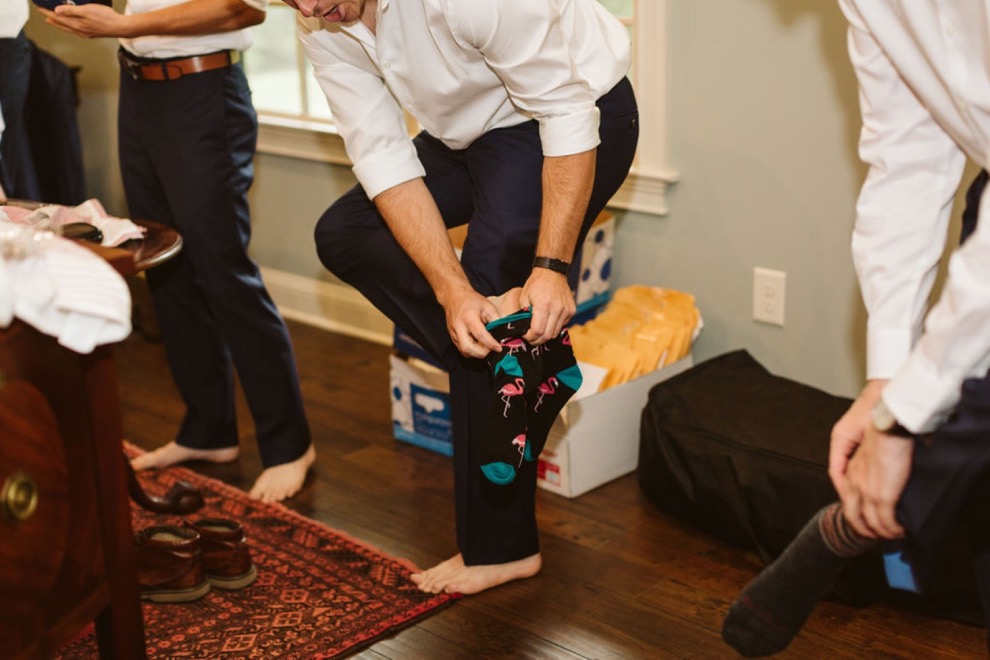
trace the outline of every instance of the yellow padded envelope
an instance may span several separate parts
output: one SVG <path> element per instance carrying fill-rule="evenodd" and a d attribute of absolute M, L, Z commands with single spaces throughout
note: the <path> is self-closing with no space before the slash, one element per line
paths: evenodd
<path fill-rule="evenodd" d="M 617 290 L 608 305 L 599 315 L 582 326 L 573 326 L 570 331 L 577 360 L 608 370 L 600 389 L 620 384 L 661 367 L 672 364 L 688 355 L 701 318 L 693 295 L 670 289 L 640 285 L 633 285 Z"/>

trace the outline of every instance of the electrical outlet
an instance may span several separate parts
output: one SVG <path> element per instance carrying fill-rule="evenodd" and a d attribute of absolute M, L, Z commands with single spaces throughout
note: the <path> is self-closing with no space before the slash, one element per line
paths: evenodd
<path fill-rule="evenodd" d="M 757 267 L 753 270 L 753 298 L 752 313 L 754 321 L 780 326 L 784 326 L 785 312 L 786 272 Z"/>

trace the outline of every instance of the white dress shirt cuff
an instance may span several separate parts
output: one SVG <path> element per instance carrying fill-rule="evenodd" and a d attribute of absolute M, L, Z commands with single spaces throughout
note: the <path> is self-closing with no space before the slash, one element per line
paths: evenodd
<path fill-rule="evenodd" d="M 913 332 L 909 328 L 868 327 L 867 334 L 867 379 L 888 379 L 893 377 L 903 366 L 911 352 L 915 337 Z"/>
<path fill-rule="evenodd" d="M 397 154 L 393 152 L 381 152 L 370 154 L 354 165 L 353 170 L 355 175 L 370 199 L 374 199 L 377 195 L 386 190 L 406 181 L 425 176 L 425 170 L 417 157 L 410 158 L 405 154 Z"/>
<path fill-rule="evenodd" d="M 913 433 L 926 433 L 932 431 L 943 422 L 960 399 L 960 383 L 955 379 L 941 379 L 938 373 L 920 351 L 916 351 L 899 372 L 883 389 L 883 400 L 899 423 Z"/>
<path fill-rule="evenodd" d="M 600 110 L 593 105 L 589 110 L 560 116 L 539 118 L 540 137 L 544 156 L 552 157 L 572 155 L 585 152 L 598 146 L 600 142 L 599 132 Z"/>

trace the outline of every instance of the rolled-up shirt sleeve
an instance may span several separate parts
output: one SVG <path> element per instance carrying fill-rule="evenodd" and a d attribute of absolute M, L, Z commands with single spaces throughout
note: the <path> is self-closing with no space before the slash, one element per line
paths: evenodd
<path fill-rule="evenodd" d="M 408 133 L 403 112 L 357 40 L 348 40 L 321 38 L 322 29 L 335 29 L 319 19 L 307 19 L 300 16 L 298 20 L 300 29 L 300 39 L 313 66 L 315 77 L 326 97 L 337 129 L 344 141 L 346 151 L 353 164 L 353 172 L 371 200 L 382 192 L 403 182 L 424 176 L 425 172 Z"/>
<path fill-rule="evenodd" d="M 504 0 L 498 3 L 485 3 L 481 6 L 472 6 L 470 2 L 447 10 L 452 32 L 467 46 L 478 49 L 492 70 L 503 83 L 512 103 L 538 121 L 544 156 L 560 156 L 579 153 L 595 148 L 599 143 L 599 113 L 594 95 L 586 82 L 579 77 L 567 36 L 561 25 L 561 16 L 553 3 L 528 0 Z"/>
<path fill-rule="evenodd" d="M 959 401 L 963 382 L 968 378 L 983 377 L 990 368 L 990 257 L 990 187 L 981 200 L 980 215 L 976 230 L 950 258 L 947 278 L 941 296 L 926 319 L 924 333 L 914 348 L 906 363 L 884 389 L 884 399 L 900 423 L 910 430 L 918 433 L 932 431 L 949 413 Z"/>
<path fill-rule="evenodd" d="M 949 259 L 948 275 L 937 302 L 925 316 L 946 240 L 949 220 L 966 159 L 960 147 L 942 128 L 897 71 L 862 22 L 852 2 L 841 2 L 850 23 L 849 51 L 859 82 L 863 123 L 859 153 L 870 169 L 858 200 L 852 252 L 868 314 L 868 378 L 890 378 L 881 396 L 900 423 L 914 433 L 933 431 L 958 403 L 964 380 L 985 374 L 990 362 L 990 247 L 990 199 L 984 194 L 977 231 Z"/>
<path fill-rule="evenodd" d="M 850 20 L 849 51 L 859 82 L 863 122 L 859 145 L 860 157 L 870 168 L 857 203 L 852 251 L 863 299 L 869 315 L 867 335 L 867 378 L 890 378 L 901 368 L 921 333 L 922 323 L 944 245 L 953 202 L 965 162 L 965 155 L 937 123 L 898 74 L 870 33 L 857 23 L 855 11 L 846 9 Z"/>

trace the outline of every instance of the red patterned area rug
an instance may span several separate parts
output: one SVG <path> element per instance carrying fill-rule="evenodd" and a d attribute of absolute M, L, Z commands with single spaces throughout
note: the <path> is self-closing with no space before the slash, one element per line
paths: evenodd
<path fill-rule="evenodd" d="M 408 578 L 414 567 L 277 504 L 264 504 L 250 499 L 244 492 L 180 467 L 138 474 L 147 494 L 162 497 L 176 481 L 185 481 L 200 489 L 207 505 L 191 516 L 225 518 L 242 523 L 259 573 L 255 583 L 239 591 L 212 589 L 205 597 L 191 603 L 159 604 L 143 602 L 146 642 L 149 658 L 326 659 L 348 655 L 448 605 L 454 597 L 421 593 Z M 91 628 L 61 651 L 60 659 L 98 658 L 95 636 Z M 133 526 L 136 531 L 152 525 L 180 524 L 180 517 L 151 513 L 132 504 Z"/>

